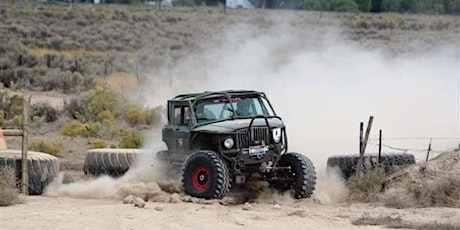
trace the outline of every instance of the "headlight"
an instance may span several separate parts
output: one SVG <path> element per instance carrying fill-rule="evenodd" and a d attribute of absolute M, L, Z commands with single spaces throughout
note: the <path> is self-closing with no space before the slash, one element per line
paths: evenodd
<path fill-rule="evenodd" d="M 274 128 L 273 130 L 272 128 L 272 133 L 273 139 L 275 143 L 279 143 L 281 139 L 281 128 Z"/>
<path fill-rule="evenodd" d="M 225 138 L 224 145 L 227 149 L 231 149 L 234 145 L 234 140 L 231 138 L 227 138 L 226 140 Z"/>

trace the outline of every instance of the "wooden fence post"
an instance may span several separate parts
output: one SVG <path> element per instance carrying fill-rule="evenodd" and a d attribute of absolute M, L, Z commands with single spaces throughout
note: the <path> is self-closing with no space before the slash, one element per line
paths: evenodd
<path fill-rule="evenodd" d="M 360 155 L 362 151 L 363 141 L 363 133 L 364 123 L 362 122 L 360 122 L 360 126 L 359 133 L 360 131 L 359 138 L 359 153 Z"/>
<path fill-rule="evenodd" d="M 382 141 L 382 131 L 380 128 L 379 133 L 379 145 L 378 160 L 379 165 L 381 162 L 381 157 Z"/>
<path fill-rule="evenodd" d="M 429 156 L 431 149 L 432 139 L 430 139 L 430 143 L 429 144 L 426 158 L 426 162 L 428 162 L 429 158 Z"/>
<path fill-rule="evenodd" d="M 362 158 L 366 149 L 369 137 L 369 136 L 371 129 L 373 121 L 374 116 L 370 116 L 368 124 L 366 131 L 366 132 L 363 143 L 362 152 L 360 153 L 360 157 Z"/>
<path fill-rule="evenodd" d="M 22 168 L 22 181 L 21 185 L 23 195 L 28 195 L 28 163 L 27 159 L 28 143 L 28 109 L 31 97 L 31 95 L 28 100 L 24 96 L 23 105 L 23 113 L 22 136 L 22 154 L 21 158 Z"/>

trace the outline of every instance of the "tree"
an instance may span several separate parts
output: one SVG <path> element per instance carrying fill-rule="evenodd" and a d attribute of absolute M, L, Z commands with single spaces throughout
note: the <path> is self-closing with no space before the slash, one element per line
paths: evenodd
<path fill-rule="evenodd" d="M 372 1 L 372 5 L 370 11 L 371 12 L 378 13 L 383 11 L 383 5 L 382 7 L 383 0 L 374 0 Z"/>
<path fill-rule="evenodd" d="M 325 0 L 305 0 L 303 4 L 303 9 L 308 10 L 320 10 L 324 9 L 322 7 L 323 2 L 325 2 Z"/>
<path fill-rule="evenodd" d="M 331 3 L 331 10 L 335 11 L 344 12 L 355 12 L 359 10 L 356 2 L 352 0 L 332 0 Z"/>
<path fill-rule="evenodd" d="M 360 11 L 363 12 L 369 12 L 371 8 L 372 2 L 372 0 L 355 0 L 355 1 L 358 6 Z"/>

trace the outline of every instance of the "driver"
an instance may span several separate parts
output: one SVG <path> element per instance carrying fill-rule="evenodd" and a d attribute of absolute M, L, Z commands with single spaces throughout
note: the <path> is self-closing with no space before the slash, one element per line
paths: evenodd
<path fill-rule="evenodd" d="M 250 111 L 250 105 L 248 100 L 243 100 L 238 103 L 237 104 L 236 114 L 239 116 L 252 116 L 252 113 Z"/>
<path fill-rule="evenodd" d="M 208 110 L 204 108 L 204 105 L 206 104 L 201 103 L 196 106 L 195 115 L 196 113 L 196 118 L 199 123 L 203 121 L 210 120 L 214 120 L 215 118 L 214 114 Z"/>

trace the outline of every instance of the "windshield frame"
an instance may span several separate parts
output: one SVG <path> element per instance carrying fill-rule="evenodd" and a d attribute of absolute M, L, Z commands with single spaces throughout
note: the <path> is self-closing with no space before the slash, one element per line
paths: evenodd
<path fill-rule="evenodd" d="M 191 116 L 194 126 L 195 127 L 215 123 L 228 120 L 242 119 L 246 119 L 253 118 L 257 116 L 262 116 L 270 118 L 278 117 L 272 105 L 265 94 L 261 92 L 259 93 L 241 94 L 237 94 L 231 95 L 228 93 L 220 92 L 218 93 L 213 93 L 212 96 L 208 95 L 203 95 L 202 97 L 198 97 L 190 103 L 190 108 Z M 206 101 L 210 101 L 218 99 L 218 100 L 222 100 L 224 97 L 226 100 L 224 106 L 230 105 L 230 111 L 232 114 L 231 116 L 224 118 L 219 118 L 208 121 L 202 122 L 198 122 L 197 117 L 196 110 L 196 106 L 201 102 Z M 239 116 L 235 114 L 236 109 L 233 102 L 237 102 L 232 99 L 236 98 L 236 97 L 244 99 L 250 98 L 254 98 L 258 101 L 262 110 L 264 114 L 263 115 L 259 114 L 255 114 L 251 116 Z"/>

